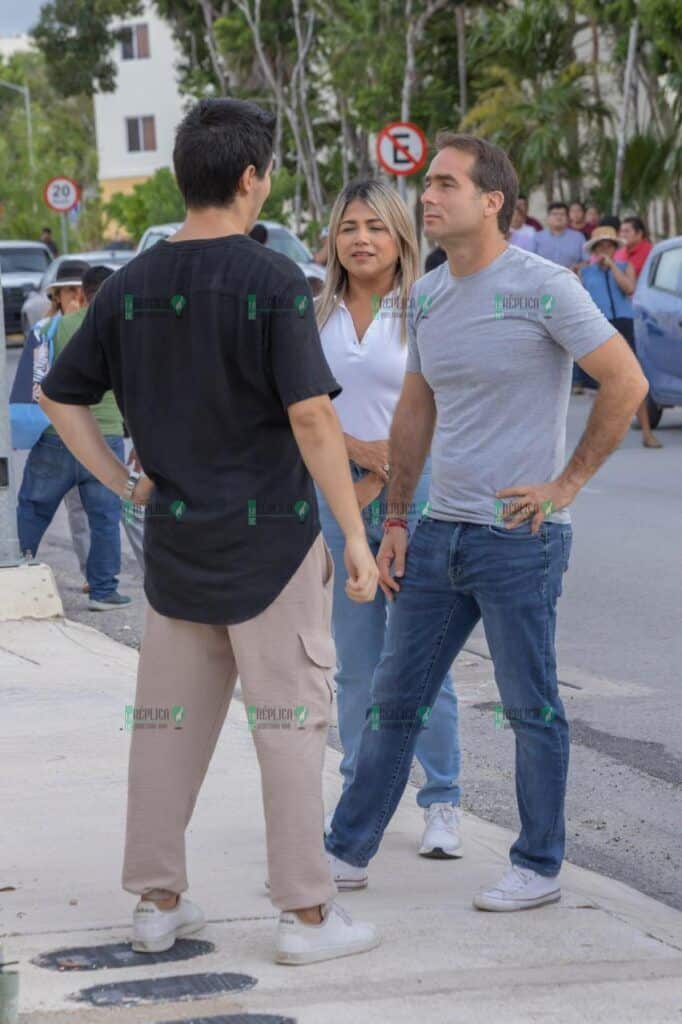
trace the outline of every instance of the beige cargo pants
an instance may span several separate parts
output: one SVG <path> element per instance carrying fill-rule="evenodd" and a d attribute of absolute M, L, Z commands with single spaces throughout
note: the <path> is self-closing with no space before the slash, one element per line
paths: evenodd
<path fill-rule="evenodd" d="M 156 889 L 179 894 L 187 889 L 185 833 L 226 716 L 238 675 L 261 770 L 271 900 L 282 911 L 310 907 L 325 902 L 336 893 L 323 848 L 322 769 L 333 695 L 332 684 L 336 653 L 330 632 L 334 563 L 321 532 L 295 574 L 272 604 L 255 618 L 234 626 L 215 626 L 167 618 L 148 608 L 139 666 L 134 708 L 181 707 L 182 728 L 133 727 L 130 746 L 126 840 L 122 882 L 125 890 L 142 895 Z M 289 728 L 267 727 L 267 722 L 289 720 Z"/>

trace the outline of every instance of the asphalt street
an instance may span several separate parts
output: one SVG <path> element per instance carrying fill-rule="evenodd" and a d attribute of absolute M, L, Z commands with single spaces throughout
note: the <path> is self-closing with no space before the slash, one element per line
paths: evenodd
<path fill-rule="evenodd" d="M 560 689 L 571 719 L 572 747 L 567 810 L 569 860 L 627 883 L 660 900 L 682 910 L 680 823 L 682 819 L 682 717 L 678 690 L 682 671 L 682 472 L 682 409 L 666 410 L 657 433 L 665 448 L 660 451 L 643 449 L 640 432 L 633 430 L 579 496 L 572 510 L 574 537 L 572 555 L 559 608 L 558 641 Z M 482 685 L 479 700 L 474 686 L 467 682 L 461 708 L 462 778 L 463 805 L 480 817 L 514 829 L 517 824 L 513 779 L 513 739 L 511 731 L 494 725 L 494 691 Z M 86 623 L 131 646 L 139 646 L 145 616 L 141 576 L 124 536 L 120 591 L 135 598 L 128 610 L 90 613 L 62 508 L 44 539 L 39 556 L 54 569 L 67 616 Z M 587 395 L 572 398 L 567 429 L 567 451 L 574 449 L 594 400 Z M 486 658 L 487 650 L 482 629 L 475 630 L 467 649 Z M 8 379 L 12 380 L 19 350 L 8 350 Z M 23 456 L 14 457 L 15 481 L 19 483 Z M 419 783 L 420 769 L 415 765 L 412 782 Z M 446 862 L 444 870 L 456 870 L 456 862 Z"/>

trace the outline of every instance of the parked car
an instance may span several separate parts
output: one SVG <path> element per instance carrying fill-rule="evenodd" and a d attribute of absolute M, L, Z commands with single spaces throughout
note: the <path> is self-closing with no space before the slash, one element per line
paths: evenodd
<path fill-rule="evenodd" d="M 36 288 L 27 295 L 21 309 L 21 328 L 26 336 L 35 323 L 49 312 L 50 304 L 47 295 L 50 286 L 55 280 L 60 263 L 64 260 L 80 259 L 85 261 L 92 266 L 106 266 L 115 271 L 133 257 L 134 252 L 128 250 L 116 249 L 114 250 L 99 250 L 67 254 L 59 256 L 52 261 L 40 280 Z"/>
<path fill-rule="evenodd" d="M 322 282 L 325 277 L 325 269 L 314 262 L 312 253 L 289 228 L 277 222 L 263 220 L 258 222 L 267 230 L 267 237 L 266 246 L 290 258 L 300 266 L 308 280 L 315 279 Z M 149 248 L 160 240 L 174 234 L 180 227 L 181 223 L 170 223 L 148 227 L 143 235 L 138 246 L 137 253 L 142 252 Z"/>
<path fill-rule="evenodd" d="M 636 349 L 650 388 L 647 400 L 652 427 L 657 427 L 664 408 L 682 405 L 682 235 L 655 245 L 642 269 L 633 298 Z"/>
<path fill-rule="evenodd" d="M 5 330 L 7 335 L 21 331 L 21 311 L 24 300 L 38 285 L 53 257 L 47 246 L 40 242 L 18 240 L 0 241 L 0 270 L 2 286 Z"/>

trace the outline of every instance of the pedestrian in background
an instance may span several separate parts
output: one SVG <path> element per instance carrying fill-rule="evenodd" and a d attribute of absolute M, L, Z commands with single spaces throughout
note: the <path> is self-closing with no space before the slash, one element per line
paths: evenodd
<path fill-rule="evenodd" d="M 638 278 L 653 246 L 647 236 L 646 227 L 642 219 L 636 216 L 630 216 L 623 219 L 620 226 L 620 239 L 623 244 L 616 252 L 615 259 L 620 260 L 625 260 L 634 268 L 636 280 Z"/>
<path fill-rule="evenodd" d="M 626 340 L 635 355 L 634 314 L 631 297 L 635 290 L 636 280 L 635 268 L 632 264 L 617 258 L 618 234 L 614 228 L 607 226 L 596 227 L 586 246 L 594 260 L 580 270 L 580 279 L 595 303 L 615 328 Z M 650 449 L 658 449 L 663 447 L 651 429 L 646 401 L 643 401 L 637 412 L 637 418 L 641 426 L 643 446 Z"/>
<path fill-rule="evenodd" d="M 537 236 L 536 230 L 524 220 L 523 209 L 517 201 L 511 221 L 509 239 L 510 243 L 517 247 L 531 252 L 535 252 L 535 240 Z"/>
<path fill-rule="evenodd" d="M 59 253 L 58 248 L 53 238 L 51 228 L 46 226 L 42 228 L 39 240 L 48 247 L 53 258 L 57 257 Z"/>
<path fill-rule="evenodd" d="M 569 226 L 573 229 L 583 234 L 585 238 L 589 237 L 586 231 L 586 212 L 585 207 L 581 201 L 576 199 L 572 201 L 569 206 Z"/>
<path fill-rule="evenodd" d="M 407 357 L 407 322 L 409 293 L 419 274 L 418 243 L 408 209 L 396 190 L 376 180 L 366 180 L 348 184 L 335 202 L 330 218 L 328 271 L 324 289 L 316 307 L 323 349 L 332 371 L 344 390 L 334 403 L 344 434 L 350 469 L 371 551 L 377 555 L 383 535 L 383 520 L 387 513 L 388 441 L 391 422 L 403 382 Z M 318 493 L 321 527 L 337 568 L 331 624 L 337 651 L 336 675 L 338 726 L 343 752 L 340 768 L 345 791 L 352 783 L 361 735 L 372 700 L 371 681 L 382 654 L 391 604 L 379 589 L 372 604 L 361 606 L 347 598 L 343 585 L 344 538 L 342 532 L 322 494 Z M 450 672 L 443 673 L 441 688 L 415 752 L 427 779 L 417 794 L 417 803 L 424 809 L 425 827 L 418 851 L 424 856 L 446 858 L 460 856 L 459 811 L 459 750 L 457 704 Z M 409 507 L 400 510 L 412 531 L 428 501 L 432 462 L 428 455 Z M 337 885 L 344 887 L 354 879 L 335 874 Z"/>
<path fill-rule="evenodd" d="M 129 604 L 132 599 L 117 592 L 121 558 L 120 527 L 120 504 L 116 496 L 73 456 L 54 427 L 49 425 L 27 457 L 18 498 L 18 533 L 21 550 L 36 556 L 42 539 L 61 502 L 72 489 L 76 488 L 87 519 L 90 536 L 84 570 L 89 592 L 89 611 L 106 611 L 118 609 Z M 102 280 L 102 271 L 108 276 L 106 268 L 91 268 L 81 261 L 64 260 L 50 291 L 56 295 L 61 311 L 54 339 L 54 366 L 62 358 L 71 340 L 83 322 L 87 308 Z M 122 419 L 112 392 L 108 391 L 92 408 L 94 419 L 109 449 L 119 458 L 123 458 L 123 438 Z M 83 557 L 82 528 L 77 517 L 74 524 L 76 553 Z"/>
<path fill-rule="evenodd" d="M 519 194 L 518 197 L 517 202 L 524 218 L 524 222 L 538 232 L 544 229 L 541 222 L 528 214 L 529 206 L 528 197 L 524 194 Z"/>
<path fill-rule="evenodd" d="M 535 241 L 535 253 L 563 267 L 572 268 L 579 264 L 583 258 L 584 235 L 569 226 L 569 213 L 568 206 L 562 202 L 551 202 L 548 208 L 547 227 L 538 232 Z"/>

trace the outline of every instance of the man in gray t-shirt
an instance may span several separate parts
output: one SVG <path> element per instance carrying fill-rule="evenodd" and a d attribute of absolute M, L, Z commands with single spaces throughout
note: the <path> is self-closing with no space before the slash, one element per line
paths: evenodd
<path fill-rule="evenodd" d="M 434 395 L 437 417 L 432 446 L 432 474 L 428 514 L 437 519 L 485 523 L 500 521 L 500 503 L 496 491 L 528 480 L 551 481 L 564 469 L 566 417 L 570 394 L 572 364 L 612 337 L 615 331 L 573 273 L 533 254 L 509 245 L 484 270 L 456 278 L 445 263 L 416 282 L 408 311 L 409 345 L 406 372 L 421 373 Z M 544 517 L 553 522 L 570 522 L 566 508 Z"/>
<path fill-rule="evenodd" d="M 511 867 L 496 885 L 475 894 L 475 908 L 511 912 L 559 900 L 558 876 L 565 846 L 564 805 L 569 753 L 569 728 L 558 688 L 554 643 L 557 604 L 570 554 L 572 530 L 567 509 L 581 488 L 619 444 L 648 387 L 630 347 L 601 314 L 572 272 L 506 243 L 517 192 L 515 171 L 503 151 L 476 137 L 444 131 L 436 141 L 438 151 L 427 172 L 422 198 L 426 236 L 443 247 L 449 261 L 419 280 L 410 294 L 408 367 L 390 433 L 388 516 L 378 558 L 382 591 L 395 601 L 390 613 L 383 652 L 372 681 L 372 705 L 358 751 L 353 782 L 341 796 L 326 843 L 340 887 L 366 885 L 366 865 L 375 853 L 407 782 L 417 736 L 427 722 L 442 679 L 478 622 L 483 622 L 502 703 L 495 725 L 510 725 L 515 734 L 517 801 L 522 830 L 510 850 Z M 567 465 L 563 451 L 573 358 L 601 384 L 584 434 Z M 430 446 L 432 450 L 432 479 L 429 506 L 408 543 L 406 514 Z"/>

